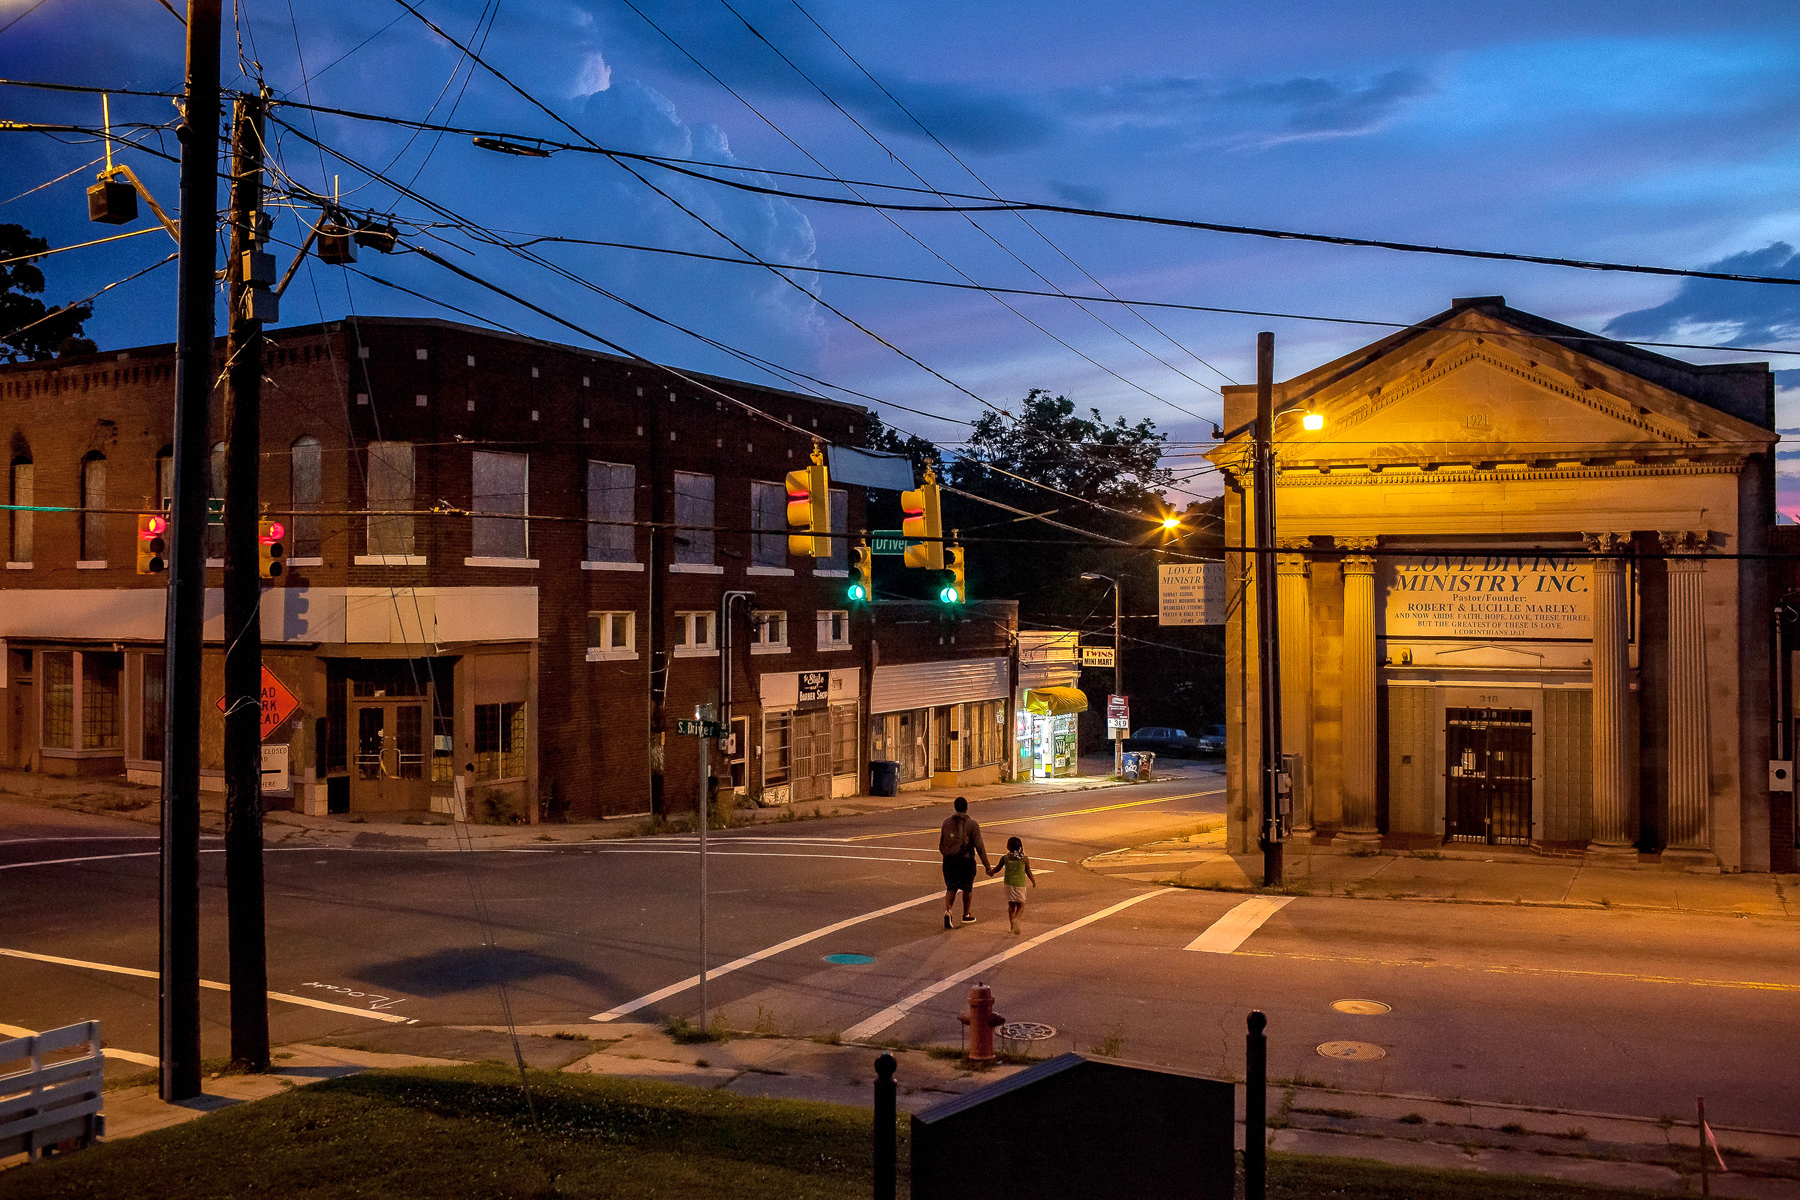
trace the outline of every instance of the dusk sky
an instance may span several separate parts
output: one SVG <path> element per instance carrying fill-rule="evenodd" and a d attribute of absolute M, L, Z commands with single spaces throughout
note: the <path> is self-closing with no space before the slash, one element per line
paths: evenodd
<path fill-rule="evenodd" d="M 1800 7 L 1787 3 L 1276 4 L 1060 3 L 802 0 L 516 0 L 503 4 L 427 2 L 421 11 L 605 147 L 886 182 L 1063 203 L 1214 221 L 1571 257 L 1800 276 Z M 1578 326 L 1641 339 L 1800 348 L 1800 288 L 1677 280 L 1308 245 L 1054 216 L 892 214 L 762 197 L 640 167 L 673 197 L 767 262 L 1093 294 L 1101 283 L 1124 298 L 1405 322 L 1435 314 L 1454 296 L 1504 294 L 1512 305 Z M 1219 413 L 1218 384 L 1250 378 L 1256 330 L 1276 330 L 1278 376 L 1293 375 L 1381 335 L 1379 328 L 1096 305 L 1105 323 L 1070 303 L 792 272 L 797 288 L 763 270 L 629 250 L 541 243 L 533 251 L 602 288 L 740 351 L 907 407 L 967 420 L 978 403 L 831 313 L 816 296 L 969 391 L 1004 405 L 1041 386 L 1112 414 L 1151 418 L 1193 454 Z M 259 69 L 277 98 L 564 140 L 575 138 L 390 0 L 243 0 L 241 29 L 227 32 L 227 86 L 247 87 Z M 483 152 L 467 140 L 277 107 L 277 118 L 508 240 L 557 235 L 738 256 L 730 244 L 603 157 L 566 152 L 544 161 Z M 269 127 L 281 178 L 395 217 L 405 236 L 652 359 L 762 382 L 785 381 L 455 228 L 276 124 Z M 167 91 L 181 86 L 182 26 L 154 0 L 0 0 L 0 76 Z M 84 220 L 92 140 L 0 133 L 0 215 L 63 246 L 113 231 Z M 418 257 L 364 251 L 358 268 L 524 333 L 579 343 L 581 338 Z M 308 264 L 282 302 L 287 325 L 362 314 L 459 316 L 332 267 Z M 105 349 L 173 338 L 173 265 L 102 296 L 88 331 Z M 45 260 L 52 302 L 75 299 L 171 253 L 168 237 L 154 234 Z M 0 118 L 97 125 L 99 98 L 0 88 Z M 1800 357 L 1673 352 L 1696 361 L 1766 358 L 1785 374 L 1779 425 L 1800 426 Z M 175 204 L 174 166 L 144 153 L 122 153 L 164 204 Z M 116 99 L 114 123 L 163 124 L 175 115 L 167 99 Z M 877 407 L 889 423 L 949 444 L 965 426 Z M 297 241 L 295 217 L 281 209 L 276 236 Z M 175 152 L 167 129 L 147 141 Z M 1783 508 L 1800 506 L 1796 477 Z"/>

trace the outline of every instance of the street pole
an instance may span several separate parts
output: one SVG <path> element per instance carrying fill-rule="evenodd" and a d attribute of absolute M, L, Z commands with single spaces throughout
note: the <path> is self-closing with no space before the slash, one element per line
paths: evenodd
<path fill-rule="evenodd" d="M 165 755 L 161 783 L 159 999 L 159 1094 L 164 1101 L 185 1101 L 201 1094 L 199 983 L 199 758 L 207 505 L 210 469 L 209 408 L 212 391 L 219 139 L 221 0 L 188 0 L 185 103 L 180 126 L 179 227 L 170 574 L 166 600 L 165 689 Z"/>
<path fill-rule="evenodd" d="M 232 140 L 228 277 L 230 281 L 225 400 L 226 450 L 224 606 L 225 631 L 224 694 L 227 698 L 224 737 L 226 804 L 225 862 L 227 893 L 232 1064 L 240 1069 L 265 1072 L 270 1066 L 267 985 L 261 781 L 261 696 L 262 652 L 260 628 L 259 477 L 263 320 L 250 316 L 253 285 L 243 268 L 246 254 L 263 252 L 261 229 L 264 103 L 261 97 L 244 97 L 235 104 Z"/>
<path fill-rule="evenodd" d="M 732 663 L 731 656 L 731 613 L 734 603 L 742 599 L 748 611 L 755 607 L 755 593 L 742 590 L 726 590 L 721 595 L 714 634 L 720 662 L 719 721 L 728 735 L 731 728 Z M 706 782 L 707 753 L 706 740 L 702 738 L 701 754 L 700 863 L 700 1030 L 704 1034 L 707 1028 L 708 993 L 707 986 L 708 936 L 707 915 L 707 829 L 709 815 Z M 701 710 L 697 706 L 696 715 L 699 720 Z"/>
<path fill-rule="evenodd" d="M 1274 337 L 1269 331 L 1257 336 L 1257 413 L 1254 436 L 1255 572 L 1261 726 L 1259 741 L 1260 761 L 1261 845 L 1264 855 L 1263 887 L 1280 887 L 1283 880 L 1283 851 L 1277 817 L 1277 784 L 1280 767 L 1281 715 L 1279 688 L 1279 656 L 1274 548 L 1275 508 L 1272 436 L 1274 421 L 1272 392 Z"/>
<path fill-rule="evenodd" d="M 1114 694 L 1123 698 L 1125 694 L 1122 685 L 1122 660 L 1120 642 L 1121 606 L 1121 582 L 1116 578 L 1112 580 L 1115 604 L 1114 635 L 1115 667 L 1115 681 Z M 1123 778 L 1123 741 L 1129 730 L 1115 730 L 1115 777 Z"/>
<path fill-rule="evenodd" d="M 699 825 L 699 892 L 700 1001 L 699 1029 L 702 1035 L 706 1035 L 708 1024 L 707 974 L 709 957 L 708 934 L 708 829 L 710 822 L 710 807 L 708 789 L 709 739 L 703 734 L 697 738 L 699 771 L 698 783 L 699 797 L 698 807 Z M 696 722 L 705 722 L 708 718 L 708 706 L 697 704 L 694 709 Z"/>

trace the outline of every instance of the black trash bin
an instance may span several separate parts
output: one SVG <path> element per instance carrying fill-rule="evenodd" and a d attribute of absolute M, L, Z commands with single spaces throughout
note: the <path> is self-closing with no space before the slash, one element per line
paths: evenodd
<path fill-rule="evenodd" d="M 870 764 L 871 778 L 871 794 L 877 796 L 897 796 L 898 785 L 899 762 L 890 760 L 872 760 Z"/>

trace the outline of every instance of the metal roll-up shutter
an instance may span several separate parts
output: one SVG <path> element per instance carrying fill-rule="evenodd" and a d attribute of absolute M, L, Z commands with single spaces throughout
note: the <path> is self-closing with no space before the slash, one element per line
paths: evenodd
<path fill-rule="evenodd" d="M 877 666 L 873 674 L 870 713 L 880 713 L 1007 697 L 1008 659 L 1000 657 Z"/>

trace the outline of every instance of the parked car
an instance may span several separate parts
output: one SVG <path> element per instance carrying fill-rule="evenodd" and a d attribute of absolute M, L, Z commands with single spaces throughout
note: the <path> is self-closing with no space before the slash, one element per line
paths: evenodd
<path fill-rule="evenodd" d="M 1224 755 L 1226 747 L 1225 726 L 1215 725 L 1202 730 L 1197 739 L 1199 753 L 1206 755 Z"/>
<path fill-rule="evenodd" d="M 1132 751 L 1151 751 L 1161 756 L 1185 758 L 1192 757 L 1202 752 L 1200 740 L 1190 736 L 1184 729 L 1169 727 L 1142 727 L 1125 740 L 1124 749 Z"/>

